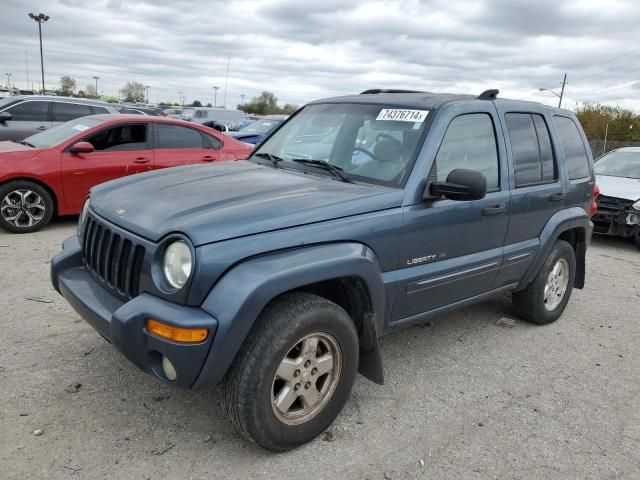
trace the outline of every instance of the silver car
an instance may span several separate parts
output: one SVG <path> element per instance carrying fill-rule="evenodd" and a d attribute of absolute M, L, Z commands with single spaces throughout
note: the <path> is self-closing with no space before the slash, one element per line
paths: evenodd
<path fill-rule="evenodd" d="M 612 151 L 596 160 L 594 167 L 596 175 L 596 182 L 600 190 L 600 195 L 597 199 L 598 212 L 592 219 L 594 226 L 594 233 L 631 238 L 635 241 L 636 246 L 640 249 L 640 147 L 627 147 Z"/>
<path fill-rule="evenodd" d="M 119 113 L 111 104 L 99 101 L 76 98 L 28 95 L 6 97 L 0 100 L 0 141 L 18 141 L 50 127 L 76 118 L 96 114 Z"/>

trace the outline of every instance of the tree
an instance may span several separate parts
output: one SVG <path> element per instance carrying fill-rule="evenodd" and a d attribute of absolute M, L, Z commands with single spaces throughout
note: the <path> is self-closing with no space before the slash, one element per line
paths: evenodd
<path fill-rule="evenodd" d="M 207 103 L 206 107 L 207 106 L 208 107 L 212 107 L 212 104 L 211 103 Z"/>
<path fill-rule="evenodd" d="M 291 115 L 296 112 L 299 108 L 299 106 L 294 104 L 286 104 L 282 107 L 281 112 L 282 114 Z"/>
<path fill-rule="evenodd" d="M 124 102 L 143 102 L 145 98 L 144 93 L 144 88 L 143 84 L 133 81 L 131 81 L 126 83 L 126 84 L 120 91 L 121 96 Z"/>
<path fill-rule="evenodd" d="M 193 107 L 202 107 L 202 105 L 200 101 L 198 100 L 194 100 L 191 105 Z"/>
<path fill-rule="evenodd" d="M 263 115 L 279 113 L 279 108 L 277 104 L 277 97 L 272 93 L 264 90 L 259 96 L 255 97 L 249 102 L 240 108 L 247 113 Z"/>
<path fill-rule="evenodd" d="M 79 90 L 75 95 L 75 97 L 80 98 L 86 98 L 87 95 L 86 94 L 83 90 Z"/>
<path fill-rule="evenodd" d="M 604 139 L 605 133 L 609 141 L 640 141 L 640 115 L 635 115 L 632 111 L 624 109 L 618 106 L 614 106 L 598 104 L 584 104 L 577 109 L 576 114 L 589 140 Z"/>
<path fill-rule="evenodd" d="M 87 85 L 85 90 L 86 94 L 87 97 L 92 98 L 98 98 L 98 95 L 96 89 L 94 85 L 88 84 L 90 85 Z"/>
<path fill-rule="evenodd" d="M 64 96 L 70 96 L 74 94 L 77 84 L 75 80 L 71 76 L 65 75 L 60 78 L 60 86 L 59 93 Z"/>

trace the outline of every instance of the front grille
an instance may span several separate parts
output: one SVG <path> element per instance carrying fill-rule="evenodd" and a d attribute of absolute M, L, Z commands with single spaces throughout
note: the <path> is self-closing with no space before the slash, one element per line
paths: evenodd
<path fill-rule="evenodd" d="M 87 216 L 83 229 L 84 233 L 82 244 L 84 264 L 103 284 L 120 295 L 132 298 L 138 295 L 141 269 L 145 253 L 145 248 L 114 232 L 91 216 Z"/>
<path fill-rule="evenodd" d="M 599 212 L 601 210 L 608 213 L 615 213 L 628 210 L 631 206 L 633 202 L 629 200 L 601 195 L 596 200 Z"/>

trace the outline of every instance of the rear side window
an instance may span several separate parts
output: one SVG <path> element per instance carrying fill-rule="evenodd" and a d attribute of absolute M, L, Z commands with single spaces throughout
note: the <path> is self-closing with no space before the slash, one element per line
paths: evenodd
<path fill-rule="evenodd" d="M 549 132 L 543 116 L 537 114 L 521 113 L 507 113 L 505 118 L 511 144 L 514 164 L 516 187 L 520 187 L 552 182 L 557 178 Z"/>
<path fill-rule="evenodd" d="M 218 149 L 221 147 L 222 143 L 219 139 L 209 134 L 205 134 L 207 140 L 210 145 L 210 147 L 214 149 Z"/>
<path fill-rule="evenodd" d="M 90 106 L 70 103 L 53 102 L 53 122 L 65 122 L 80 117 L 92 115 L 92 111 Z"/>
<path fill-rule="evenodd" d="M 559 136 L 560 144 L 563 150 L 569 176 L 569 179 L 578 179 L 590 176 L 589 163 L 589 158 L 577 126 L 570 118 L 558 116 L 554 116 L 554 120 Z"/>
<path fill-rule="evenodd" d="M 461 115 L 452 120 L 446 132 L 436 158 L 437 181 L 445 181 L 450 172 L 455 169 L 471 169 L 479 171 L 486 177 L 488 190 L 499 190 L 499 169 L 497 147 L 493 124 L 490 115 L 483 113 Z"/>
<path fill-rule="evenodd" d="M 191 148 L 203 149 L 203 138 L 199 131 L 187 127 L 165 124 L 157 124 L 158 140 L 158 144 L 157 148 L 162 149 Z"/>
<path fill-rule="evenodd" d="M 17 121 L 38 121 L 43 122 L 47 121 L 48 107 L 48 102 L 42 101 L 26 101 L 18 104 L 6 110 L 12 114 L 12 120 Z"/>

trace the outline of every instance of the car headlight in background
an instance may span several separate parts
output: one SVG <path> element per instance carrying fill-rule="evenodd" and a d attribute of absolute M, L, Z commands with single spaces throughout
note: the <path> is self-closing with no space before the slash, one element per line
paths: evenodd
<path fill-rule="evenodd" d="M 632 207 L 632 208 L 636 210 L 640 210 L 640 200 L 639 200 L 633 204 Z"/>
<path fill-rule="evenodd" d="M 87 215 L 89 207 L 89 199 L 88 199 L 84 202 L 79 219 L 77 230 L 78 236 L 80 236 L 82 232 Z"/>
<path fill-rule="evenodd" d="M 177 289 L 181 289 L 187 282 L 192 272 L 193 266 L 193 258 L 191 250 L 185 241 L 181 240 L 177 240 L 170 244 L 165 250 L 163 260 L 163 270 L 166 279 L 171 286 Z"/>

